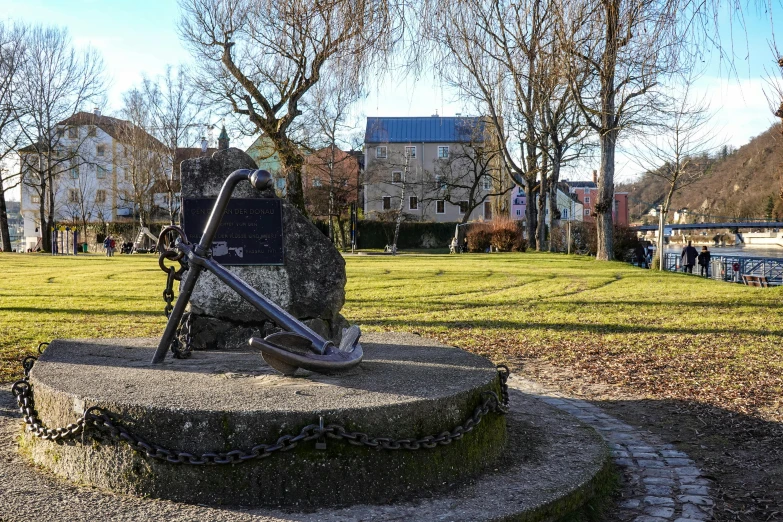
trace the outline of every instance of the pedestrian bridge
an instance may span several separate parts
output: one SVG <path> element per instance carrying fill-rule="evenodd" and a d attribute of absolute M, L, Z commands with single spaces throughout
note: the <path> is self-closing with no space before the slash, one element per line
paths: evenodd
<path fill-rule="evenodd" d="M 694 230 L 717 229 L 783 229 L 783 222 L 773 222 L 747 221 L 745 222 L 731 222 L 709 223 L 673 224 L 665 224 L 664 230 Z M 642 232 L 647 231 L 655 231 L 660 227 L 656 224 L 654 225 L 639 225 L 629 227 L 633 230 Z"/>

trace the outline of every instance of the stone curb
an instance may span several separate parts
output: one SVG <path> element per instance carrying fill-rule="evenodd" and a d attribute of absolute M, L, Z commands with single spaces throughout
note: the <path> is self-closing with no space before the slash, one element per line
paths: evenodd
<path fill-rule="evenodd" d="M 601 408 L 583 400 L 572 398 L 533 381 L 512 375 L 509 383 L 510 387 L 536 396 L 546 403 L 570 414 L 595 429 L 607 441 L 614 462 L 623 474 L 624 484 L 621 492 L 622 498 L 616 510 L 617 519 L 623 521 L 648 522 L 712 520 L 714 503 L 711 493 L 712 483 L 686 454 L 651 434 L 642 432 L 605 413 Z"/>

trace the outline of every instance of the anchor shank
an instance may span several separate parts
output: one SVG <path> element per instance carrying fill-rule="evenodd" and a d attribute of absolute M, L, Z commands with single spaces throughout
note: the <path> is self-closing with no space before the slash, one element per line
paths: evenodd
<path fill-rule="evenodd" d="M 159 364 L 164 360 L 167 352 L 176 333 L 177 329 L 202 268 L 201 266 L 196 265 L 192 265 L 187 272 L 181 287 L 179 296 L 170 315 L 163 334 L 152 360 L 152 364 Z"/>
<path fill-rule="evenodd" d="M 200 266 L 210 271 L 220 280 L 235 291 L 263 314 L 284 329 L 302 336 L 310 340 L 318 353 L 323 354 L 329 342 L 272 301 L 247 284 L 214 260 L 203 257 L 183 244 L 180 248 L 186 252 L 191 266 Z"/>

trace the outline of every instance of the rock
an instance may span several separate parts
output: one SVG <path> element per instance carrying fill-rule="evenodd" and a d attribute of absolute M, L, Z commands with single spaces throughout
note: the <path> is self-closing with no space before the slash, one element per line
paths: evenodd
<path fill-rule="evenodd" d="M 318 321 L 316 331 L 337 342 L 346 323 L 339 313 L 345 301 L 344 287 L 346 282 L 344 259 L 324 234 L 287 201 L 282 200 L 282 208 L 284 247 L 284 266 L 233 266 L 228 269 L 251 286 L 299 319 Z M 250 336 L 269 331 L 271 326 L 263 315 L 209 272 L 203 271 L 190 299 L 190 310 L 193 314 L 192 327 L 195 348 L 218 349 L 244 347 Z M 233 170 L 258 168 L 252 159 L 240 149 L 231 148 L 216 152 L 212 157 L 203 157 L 187 160 L 181 164 L 183 198 L 217 197 L 224 180 Z M 259 192 L 243 181 L 235 189 L 233 198 L 251 198 L 276 197 L 272 191 Z"/>

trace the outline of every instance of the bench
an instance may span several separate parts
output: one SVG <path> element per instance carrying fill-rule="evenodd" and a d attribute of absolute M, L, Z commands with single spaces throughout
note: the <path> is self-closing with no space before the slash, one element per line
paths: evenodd
<path fill-rule="evenodd" d="M 748 286 L 761 287 L 768 287 L 769 283 L 766 276 L 760 275 L 747 274 L 743 274 L 742 279 L 743 283 Z"/>

